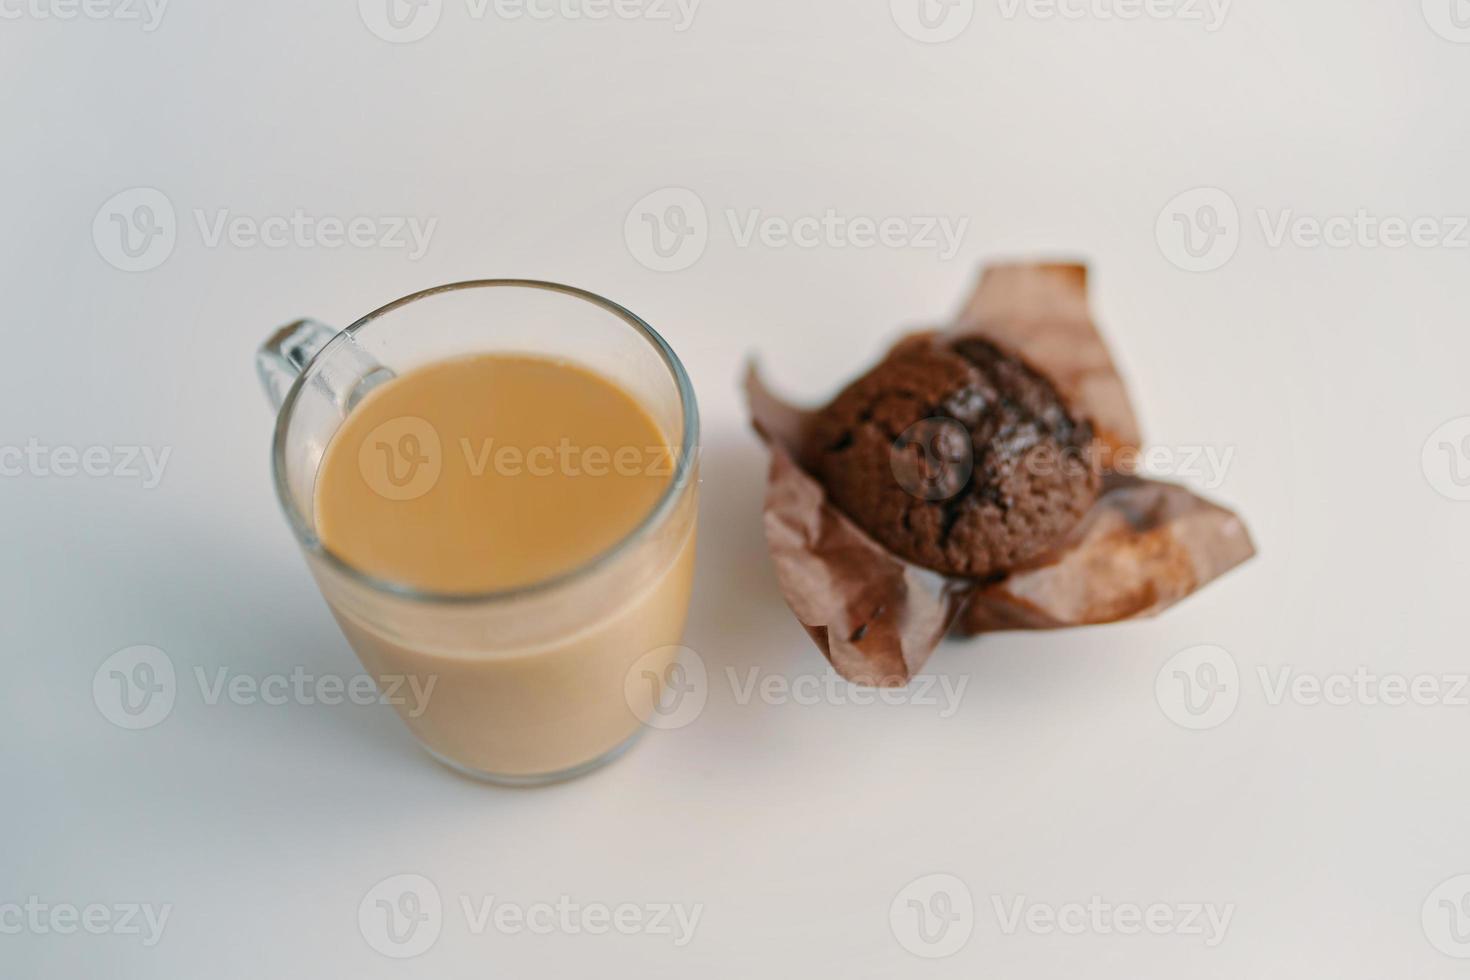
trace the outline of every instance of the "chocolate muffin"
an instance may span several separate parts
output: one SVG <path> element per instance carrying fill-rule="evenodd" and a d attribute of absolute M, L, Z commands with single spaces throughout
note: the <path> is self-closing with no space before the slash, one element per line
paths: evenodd
<path fill-rule="evenodd" d="M 987 340 L 930 335 L 909 338 L 896 347 L 879 365 L 845 389 L 813 421 L 804 455 L 807 467 L 822 481 L 832 502 L 881 544 L 907 560 L 950 575 L 984 578 L 997 575 L 1045 554 L 1087 511 L 1099 493 L 1099 479 L 1090 448 L 1094 436 L 1090 422 L 1073 416 L 1049 380 Z"/>

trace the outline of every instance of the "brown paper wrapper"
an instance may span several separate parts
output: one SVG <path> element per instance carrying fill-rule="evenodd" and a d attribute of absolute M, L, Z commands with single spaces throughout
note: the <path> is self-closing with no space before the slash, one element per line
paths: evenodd
<path fill-rule="evenodd" d="M 1050 629 L 1150 616 L 1184 598 L 1255 554 L 1245 525 L 1235 514 L 1173 484 L 1110 473 L 1093 508 L 1044 560 L 989 583 L 948 577 L 894 556 L 829 503 L 822 485 L 800 464 L 810 412 L 785 403 L 768 390 L 752 364 L 745 382 L 753 424 L 772 454 L 764 512 L 764 531 L 780 584 L 792 611 L 841 677 L 859 683 L 897 687 L 916 674 L 952 625 L 967 634 L 1007 629 Z M 1077 414 L 1091 419 L 1104 451 L 1141 446 L 1141 434 L 1123 382 L 1089 313 L 1084 266 L 1013 264 L 989 267 L 950 332 L 980 336 L 1011 351 L 1050 379 Z"/>

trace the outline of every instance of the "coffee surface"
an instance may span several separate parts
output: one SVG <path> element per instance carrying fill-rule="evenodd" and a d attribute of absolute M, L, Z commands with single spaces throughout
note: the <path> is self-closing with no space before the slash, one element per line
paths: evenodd
<path fill-rule="evenodd" d="M 374 577 L 423 590 L 447 593 L 480 593 L 529 585 L 570 571 L 612 548 L 650 514 L 672 478 L 673 455 L 664 436 L 643 406 L 615 383 L 580 367 L 544 358 L 515 355 L 480 355 L 441 361 L 403 374 L 372 390 L 352 411 L 330 443 L 318 473 L 315 495 L 317 530 L 325 546 L 351 566 Z"/>

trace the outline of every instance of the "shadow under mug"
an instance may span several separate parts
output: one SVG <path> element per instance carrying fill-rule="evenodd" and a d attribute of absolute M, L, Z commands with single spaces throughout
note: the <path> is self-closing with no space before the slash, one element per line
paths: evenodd
<path fill-rule="evenodd" d="M 278 414 L 273 447 L 273 476 L 281 505 L 328 605 L 359 658 L 421 744 L 438 760 L 467 775 L 504 784 L 536 786 L 589 772 L 623 753 L 653 717 L 677 652 L 687 613 L 693 573 L 698 489 L 699 417 L 693 388 L 676 354 L 652 328 L 625 308 L 579 288 L 530 280 L 480 280 L 435 287 L 390 303 L 340 332 L 306 319 L 278 330 L 257 352 L 257 372 Z M 646 409 L 675 451 L 673 477 L 650 513 L 617 544 L 575 569 L 527 586 L 484 594 L 431 593 L 368 575 L 333 553 L 317 535 L 314 496 L 317 474 L 329 442 L 357 403 L 374 387 L 409 370 L 451 358 L 496 353 L 540 356 L 579 365 L 618 384 Z M 404 691 L 425 692 L 422 698 L 406 699 Z"/>

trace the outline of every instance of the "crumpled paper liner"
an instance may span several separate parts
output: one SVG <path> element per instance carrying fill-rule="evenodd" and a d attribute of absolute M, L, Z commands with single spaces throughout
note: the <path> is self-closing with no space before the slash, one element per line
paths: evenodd
<path fill-rule="evenodd" d="M 754 426 L 772 452 L 763 520 L 767 543 L 788 605 L 839 674 L 850 681 L 878 686 L 902 686 L 916 673 L 952 626 L 967 634 L 1006 629 L 1050 629 L 1150 616 L 1170 606 L 1254 555 L 1254 546 L 1240 517 L 1176 485 L 1117 473 L 1106 473 L 1103 490 L 1093 508 L 1044 560 L 992 582 L 949 577 L 901 559 L 881 546 L 829 502 L 821 484 L 802 467 L 801 454 L 812 413 L 784 403 L 767 389 L 752 364 L 745 385 Z M 1075 413 L 1092 419 L 1106 461 L 1117 449 L 1141 447 L 1141 435 L 1127 392 L 1088 310 L 1085 267 L 1073 265 L 1006 264 L 988 268 L 950 333 L 980 336 L 1012 352 L 1051 380 Z"/>

